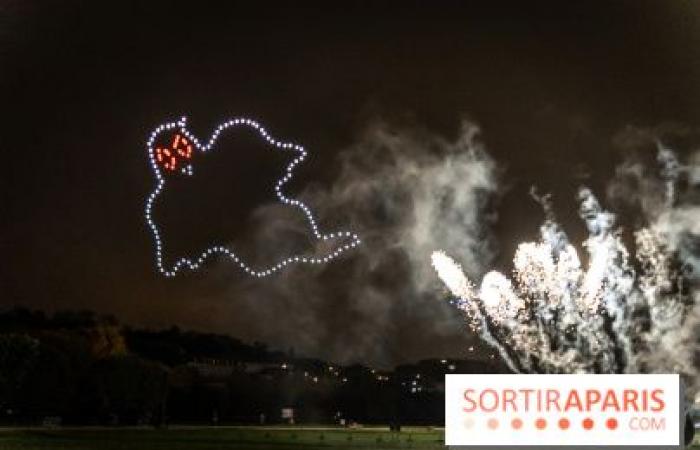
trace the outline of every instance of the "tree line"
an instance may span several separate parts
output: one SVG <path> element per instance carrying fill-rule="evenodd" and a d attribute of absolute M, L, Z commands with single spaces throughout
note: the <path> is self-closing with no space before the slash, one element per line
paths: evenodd
<path fill-rule="evenodd" d="M 165 426 L 169 423 L 229 424 L 240 423 L 274 423 L 293 420 L 297 423 L 442 423 L 444 394 L 441 383 L 448 366 L 445 360 L 431 360 L 382 372 L 360 365 L 343 367 L 321 360 L 294 356 L 294 351 L 272 351 L 260 342 L 246 343 L 229 336 L 180 330 L 177 326 L 163 330 L 138 329 L 120 324 L 116 318 L 87 311 L 60 311 L 51 315 L 23 308 L 13 308 L 0 313 L 0 424 L 27 424 L 146 425 Z M 454 361 L 448 368 L 454 371 L 503 371 L 501 366 L 473 361 Z M 281 415 L 282 408 L 294 410 L 293 419 Z"/>

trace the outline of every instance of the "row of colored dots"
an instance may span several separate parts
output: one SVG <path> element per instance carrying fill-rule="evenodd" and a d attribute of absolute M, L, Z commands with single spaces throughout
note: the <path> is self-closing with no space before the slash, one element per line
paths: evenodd
<path fill-rule="evenodd" d="M 557 421 L 558 428 L 565 431 L 571 427 L 570 419 L 562 418 Z M 589 431 L 595 427 L 594 419 L 586 418 L 581 421 L 582 428 Z M 534 421 L 535 428 L 539 430 L 543 430 L 547 428 L 548 424 L 546 419 L 542 418 L 539 418 Z M 513 418 L 510 423 L 511 428 L 517 430 L 521 429 L 524 425 L 523 419 L 517 418 Z M 610 418 L 605 421 L 605 426 L 610 430 L 614 430 L 618 428 L 618 421 L 614 418 Z M 490 418 L 487 422 L 488 428 L 494 430 L 499 428 L 500 424 L 498 419 L 494 418 Z M 465 428 L 472 428 L 475 424 L 474 419 L 468 418 L 464 424 Z"/>

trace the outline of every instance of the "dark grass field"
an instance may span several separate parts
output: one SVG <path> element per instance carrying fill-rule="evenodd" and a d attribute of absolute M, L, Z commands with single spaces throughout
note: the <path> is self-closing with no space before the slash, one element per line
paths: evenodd
<path fill-rule="evenodd" d="M 444 448 L 442 429 L 408 428 L 399 433 L 391 433 L 385 428 L 366 428 L 351 430 L 336 428 L 307 428 L 291 427 L 287 428 L 259 427 L 244 428 L 228 427 L 211 428 L 203 427 L 178 427 L 165 430 L 141 429 L 128 428 L 122 429 L 0 429 L 0 450 L 161 450 L 210 450 L 245 449 L 249 450 L 354 449 L 418 449 L 427 450 Z M 700 449 L 700 443 L 697 439 L 693 449 Z"/>
<path fill-rule="evenodd" d="M 224 427 L 215 428 L 199 427 L 179 427 L 166 430 L 140 429 L 33 429 L 0 431 L 0 450 L 44 450 L 209 450 L 242 449 L 258 450 L 271 449 L 279 450 L 298 449 L 386 449 L 409 448 L 430 450 L 444 448 L 443 430 L 426 428 L 408 428 L 399 433 L 391 433 L 387 428 L 365 428 L 352 430 L 337 428 L 285 428 L 263 427 L 246 428 Z"/>

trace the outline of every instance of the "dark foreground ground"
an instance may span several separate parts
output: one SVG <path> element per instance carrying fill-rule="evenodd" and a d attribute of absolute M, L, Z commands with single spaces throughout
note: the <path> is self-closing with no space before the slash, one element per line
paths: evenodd
<path fill-rule="evenodd" d="M 247 428 L 227 427 L 214 428 L 200 427 L 178 427 L 165 430 L 141 429 L 10 429 L 0 430 L 0 450 L 175 450 L 215 450 L 244 449 L 248 450 L 357 449 L 417 449 L 421 450 L 444 449 L 442 429 L 422 428 L 406 428 L 400 433 L 391 433 L 385 428 L 366 428 L 351 430 L 334 428 L 262 427 Z M 700 449 L 700 443 L 697 439 L 693 449 Z"/>
<path fill-rule="evenodd" d="M 219 450 L 238 449 L 255 450 L 346 449 L 383 449 L 412 448 L 424 450 L 444 449 L 442 429 L 420 428 L 406 428 L 400 433 L 392 433 L 386 428 L 366 428 L 351 430 L 337 428 L 259 427 L 249 428 L 221 427 L 217 428 L 197 427 L 179 427 L 166 430 L 140 429 L 56 429 L 8 430 L 0 431 L 0 450 L 142 450 Z"/>

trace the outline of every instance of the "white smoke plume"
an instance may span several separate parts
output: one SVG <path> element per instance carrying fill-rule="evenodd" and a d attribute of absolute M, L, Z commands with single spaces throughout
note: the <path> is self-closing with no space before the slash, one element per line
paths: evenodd
<path fill-rule="evenodd" d="M 680 373 L 687 383 L 691 397 L 699 390 L 700 306 L 698 245 L 700 241 L 700 206 L 690 200 L 698 192 L 700 168 L 696 154 L 685 165 L 680 162 L 673 151 L 659 144 L 658 155 L 659 175 L 648 179 L 640 167 L 629 164 L 618 169 L 627 175 L 634 174 L 640 202 L 645 213 L 646 224 L 633 233 L 634 245 L 625 244 L 622 230 L 617 227 L 615 215 L 603 208 L 590 189 L 581 188 L 579 192 L 579 213 L 587 228 L 588 238 L 581 244 L 587 253 L 587 267 L 583 267 L 577 251 L 555 219 L 547 198 L 539 198 L 547 214 L 537 242 L 526 242 L 519 245 L 515 255 L 512 279 L 496 271 L 487 273 L 477 290 L 456 262 L 440 251 L 433 253 L 433 264 L 440 278 L 456 297 L 470 327 L 497 349 L 511 369 L 517 372 L 553 373 L 643 373 L 666 372 Z M 611 192 L 634 190 L 618 178 L 611 188 Z"/>
<path fill-rule="evenodd" d="M 487 203 L 497 191 L 497 167 L 479 140 L 479 128 L 471 122 L 463 122 L 458 136 L 453 141 L 429 132 L 406 129 L 394 129 L 385 123 L 374 124 L 366 133 L 362 141 L 342 154 L 343 171 L 331 190 L 322 195 L 316 195 L 315 201 L 325 206 L 324 211 L 334 214 L 345 212 L 349 219 L 361 228 L 364 241 L 381 243 L 385 250 L 402 252 L 411 264 L 411 282 L 418 292 L 427 292 L 435 283 L 429 266 L 424 263 L 436 244 L 460 243 L 459 257 L 470 274 L 479 273 L 492 254 L 494 244 L 488 233 Z M 366 255 L 372 260 L 381 261 L 382 256 L 369 244 Z"/>
<path fill-rule="evenodd" d="M 447 305 L 434 302 L 434 292 L 439 283 L 433 275 L 428 259 L 435 246 L 458 249 L 458 255 L 470 277 L 481 274 L 494 253 L 492 240 L 488 232 L 490 202 L 496 197 L 498 168 L 480 143 L 478 127 L 465 121 L 454 139 L 414 127 L 397 127 L 384 122 L 375 122 L 363 132 L 355 143 L 340 152 L 336 166 L 341 168 L 329 187 L 312 186 L 296 196 L 317 210 L 319 223 L 328 228 L 341 224 L 358 233 L 363 243 L 333 264 L 288 270 L 265 283 L 238 279 L 230 296 L 237 300 L 236 326 L 275 346 L 295 346 L 298 351 L 331 359 L 341 363 L 360 361 L 386 366 L 424 358 L 458 353 L 471 339 L 460 332 L 461 318 Z M 276 254 L 286 250 L 280 236 L 295 236 L 289 242 L 301 242 L 308 231 L 303 222 L 296 222 L 278 205 L 269 205 L 255 211 L 256 247 Z"/>

